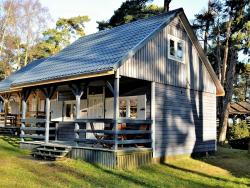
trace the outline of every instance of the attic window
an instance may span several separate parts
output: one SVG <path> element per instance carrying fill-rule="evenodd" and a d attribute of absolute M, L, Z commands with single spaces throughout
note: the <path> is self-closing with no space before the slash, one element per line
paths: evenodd
<path fill-rule="evenodd" d="M 168 49 L 168 58 L 173 60 L 176 61 L 183 63 L 184 63 L 184 41 L 178 38 L 171 35 L 168 35 L 169 43 L 168 41 L 169 46 L 168 47 L 169 51 Z"/>

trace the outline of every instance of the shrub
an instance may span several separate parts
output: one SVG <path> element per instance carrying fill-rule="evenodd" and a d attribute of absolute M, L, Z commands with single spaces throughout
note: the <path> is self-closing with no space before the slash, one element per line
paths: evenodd
<path fill-rule="evenodd" d="M 248 137 L 244 138 L 234 140 L 230 140 L 229 143 L 229 144 L 232 148 L 237 149 L 248 150 L 248 145 L 250 141 L 250 138 Z"/>
<path fill-rule="evenodd" d="M 229 129 L 229 132 L 230 140 L 240 139 L 244 138 L 249 137 L 249 131 L 248 126 L 246 122 L 247 121 L 241 121 L 241 122 L 234 125 Z"/>

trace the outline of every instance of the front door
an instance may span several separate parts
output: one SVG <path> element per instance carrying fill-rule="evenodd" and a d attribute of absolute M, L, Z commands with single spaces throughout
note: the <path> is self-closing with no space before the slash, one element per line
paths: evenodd
<path fill-rule="evenodd" d="M 99 94 L 97 95 L 89 95 L 88 98 L 88 118 L 91 119 L 99 119 L 104 118 L 104 98 L 103 100 L 104 95 L 103 94 Z M 97 130 L 103 130 L 104 128 L 104 123 L 94 123 L 94 129 Z M 86 136 L 87 139 L 96 139 L 93 133 L 87 133 Z M 89 123 L 88 122 L 86 127 L 89 131 L 91 128 L 91 127 Z"/>
<path fill-rule="evenodd" d="M 99 95 L 89 95 L 88 98 L 88 118 L 91 119 L 97 119 L 104 118 L 104 102 L 103 95 L 101 94 L 97 94 Z"/>

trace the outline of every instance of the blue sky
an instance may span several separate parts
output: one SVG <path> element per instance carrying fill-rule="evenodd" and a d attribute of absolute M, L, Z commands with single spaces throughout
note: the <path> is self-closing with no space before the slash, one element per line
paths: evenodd
<path fill-rule="evenodd" d="M 97 31 L 96 27 L 97 27 L 96 21 L 106 20 L 110 18 L 113 14 L 114 10 L 120 7 L 121 3 L 126 0 L 40 0 L 43 6 L 48 7 L 50 13 L 53 20 L 49 27 L 54 27 L 56 20 L 61 17 L 67 18 L 80 15 L 88 15 L 92 21 L 86 24 L 86 33 L 88 34 L 93 33 Z M 207 0 L 173 0 L 170 5 L 170 9 L 174 9 L 178 8 L 183 7 L 188 18 L 192 19 L 194 15 L 207 6 Z M 163 5 L 164 0 L 154 0 L 152 3 L 160 6 L 164 6 Z"/>

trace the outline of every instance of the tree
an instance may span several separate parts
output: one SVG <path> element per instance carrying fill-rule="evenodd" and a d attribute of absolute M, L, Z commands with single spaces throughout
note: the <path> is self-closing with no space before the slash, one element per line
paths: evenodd
<path fill-rule="evenodd" d="M 147 6 L 146 3 L 148 3 L 152 1 L 153 0 L 128 0 L 124 2 L 123 2 L 121 6 L 115 11 L 113 16 L 107 21 L 98 21 L 98 29 L 101 30 L 114 27 L 140 19 L 149 17 L 155 15 L 157 15 L 163 12 L 163 8 L 159 7 L 155 5 L 151 5 Z"/>
<path fill-rule="evenodd" d="M 69 19 L 61 18 L 56 22 L 56 28 L 59 32 L 64 33 L 65 37 L 67 34 L 70 41 L 75 40 L 80 37 L 85 35 L 84 29 L 85 27 L 85 23 L 91 20 L 89 18 L 88 16 L 76 16 L 78 17 L 67 18 Z"/>
<path fill-rule="evenodd" d="M 227 129 L 228 113 L 229 103 L 231 102 L 234 89 L 235 80 L 240 62 L 238 60 L 239 53 L 242 51 L 249 54 L 249 47 L 250 49 L 249 40 L 250 27 L 249 20 L 249 3 L 245 0 L 210 0 L 208 3 L 208 9 L 196 15 L 193 26 L 200 40 L 204 41 L 204 49 L 221 82 L 225 90 L 225 96 L 218 98 L 218 114 L 220 121 L 219 142 L 222 143 L 225 141 Z"/>
<path fill-rule="evenodd" d="M 249 49 L 250 47 L 248 39 L 250 34 L 250 27 L 248 27 L 250 21 L 249 20 L 250 17 L 248 0 L 227 0 L 225 3 L 225 12 L 229 18 L 226 24 L 226 34 L 225 41 L 226 45 L 224 51 L 224 59 L 223 66 L 222 70 L 225 69 L 224 64 L 225 62 L 227 64 L 225 74 L 225 80 L 222 80 L 222 85 L 224 82 L 225 95 L 221 104 L 220 125 L 219 139 L 219 143 L 223 144 L 226 138 L 227 129 L 228 123 L 228 113 L 230 102 L 232 98 L 233 92 L 233 85 L 235 77 L 238 55 L 239 51 L 244 51 L 245 53 L 249 53 Z M 224 73 L 222 71 L 222 79 Z"/>
<path fill-rule="evenodd" d="M 218 19 L 219 13 L 220 12 L 222 8 L 220 3 L 216 0 L 213 1 L 211 0 L 208 1 L 208 7 L 206 11 L 205 9 L 200 12 L 201 13 L 195 14 L 195 18 L 193 24 L 193 29 L 197 30 L 196 31 L 196 35 L 197 33 L 200 40 L 201 41 L 203 41 L 204 51 L 207 55 L 208 46 L 208 43 L 209 37 L 212 37 L 213 33 L 212 34 L 214 24 L 215 24 L 216 19 Z"/>
<path fill-rule="evenodd" d="M 62 49 L 78 38 L 84 36 L 85 34 L 84 30 L 85 26 L 85 23 L 89 21 L 90 20 L 88 16 L 76 16 L 78 17 L 67 18 L 69 19 L 64 18 L 60 18 L 56 23 L 56 27 L 52 29 L 49 29 L 43 32 L 43 40 L 42 40 L 31 48 L 30 53 L 32 57 L 33 58 L 37 59 L 41 58 L 48 57 L 57 53 Z"/>
<path fill-rule="evenodd" d="M 164 12 L 168 12 L 170 7 L 169 6 L 172 0 L 164 0 Z"/>
<path fill-rule="evenodd" d="M 238 102 L 241 101 L 246 101 L 250 99 L 250 64 L 249 65 L 246 61 L 245 63 L 243 62 L 244 63 L 239 63 L 236 67 L 236 77 L 234 82 L 233 99 L 233 100 Z"/>
<path fill-rule="evenodd" d="M 0 4 L 0 9 L 2 9 L 0 17 L 0 39 L 1 37 L 0 44 L 0 58 L 2 71 L 1 72 L 1 78 L 3 78 L 9 75 L 10 73 L 10 67 L 8 63 L 4 57 L 6 57 L 10 54 L 5 54 L 3 53 L 8 51 L 6 47 L 5 47 L 7 39 L 6 41 L 6 39 L 9 34 L 8 33 L 9 28 L 13 25 L 13 18 L 11 13 L 13 12 L 12 10 L 14 6 L 12 5 L 14 4 L 13 0 L 9 1 L 5 1 Z"/>
<path fill-rule="evenodd" d="M 0 61 L 1 67 L 1 72 L 3 77 L 7 76 L 14 70 L 19 68 L 24 65 L 29 61 L 33 59 L 30 56 L 30 48 L 36 44 L 40 39 L 41 35 L 41 31 L 45 29 L 47 22 L 49 18 L 48 10 L 40 4 L 38 0 L 22 0 L 24 1 L 16 0 L 3 0 L 0 4 L 2 10 L 0 14 L 0 28 L 1 46 L 0 51 L 1 57 Z"/>
<path fill-rule="evenodd" d="M 23 32 L 23 36 L 22 40 L 25 41 L 25 55 L 23 65 L 25 66 L 31 58 L 29 56 L 29 51 L 31 46 L 36 44 L 40 38 L 40 35 L 42 31 L 46 28 L 47 23 L 49 19 L 48 9 L 42 6 L 38 0 L 24 0 L 23 2 L 22 0 L 23 16 L 23 20 L 22 25 L 25 29 L 21 32 Z"/>

